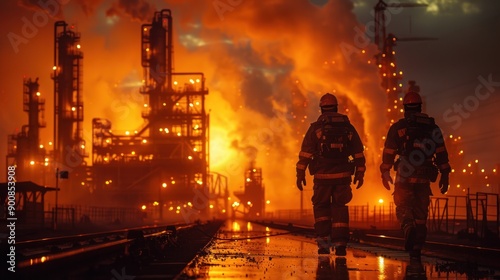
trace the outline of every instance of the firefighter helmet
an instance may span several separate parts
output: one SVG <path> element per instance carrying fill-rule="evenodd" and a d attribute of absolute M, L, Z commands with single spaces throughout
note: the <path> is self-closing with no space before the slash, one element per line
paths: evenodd
<path fill-rule="evenodd" d="M 415 105 L 422 104 L 422 100 L 420 94 L 419 95 L 420 89 L 420 88 L 416 83 L 414 80 L 408 82 L 408 88 L 406 93 L 403 99 L 403 105 Z"/>
<path fill-rule="evenodd" d="M 422 100 L 420 96 L 417 92 L 416 92 L 411 91 L 406 93 L 403 99 L 403 105 L 415 105 L 422 104 Z"/>
<path fill-rule="evenodd" d="M 327 93 L 321 97 L 319 106 L 321 107 L 325 107 L 336 106 L 338 105 L 337 99 L 333 94 Z"/>

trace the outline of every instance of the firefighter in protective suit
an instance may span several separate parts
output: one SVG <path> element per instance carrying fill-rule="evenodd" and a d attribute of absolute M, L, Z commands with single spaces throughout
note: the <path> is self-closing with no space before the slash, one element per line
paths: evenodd
<path fill-rule="evenodd" d="M 399 120 L 390 127 L 385 142 L 380 169 L 382 176 L 382 183 L 386 189 L 390 190 L 389 183 L 394 184 L 394 202 L 396 206 L 396 215 L 404 234 L 405 240 L 404 246 L 410 257 L 410 263 L 419 264 L 421 251 L 427 236 L 427 229 L 426 224 L 431 194 L 430 182 L 436 182 L 439 170 L 440 174 L 439 187 L 442 194 L 447 192 L 449 185 L 449 175 L 451 168 L 449 164 L 448 155 L 441 130 L 435 123 L 434 119 L 425 114 L 421 113 L 422 107 L 422 101 L 419 88 L 414 81 L 410 81 L 408 90 L 403 99 L 404 111 L 404 118 Z M 395 184 L 390 174 L 390 171 L 393 166 L 396 173 Z"/>
<path fill-rule="evenodd" d="M 346 256 L 346 244 L 349 240 L 349 219 L 347 203 L 352 200 L 352 191 L 350 185 L 354 173 L 354 182 L 359 189 L 363 184 L 365 166 L 364 147 L 356 130 L 345 115 L 338 113 L 338 103 L 336 97 L 328 92 L 320 98 L 321 114 L 316 122 L 312 123 L 304 137 L 296 166 L 297 187 L 301 192 L 306 184 L 305 173 L 308 167 L 310 174 L 314 176 L 314 181 L 312 201 L 315 221 L 314 225 L 317 236 L 318 254 L 330 254 L 330 248 L 335 249 L 336 256 Z"/>

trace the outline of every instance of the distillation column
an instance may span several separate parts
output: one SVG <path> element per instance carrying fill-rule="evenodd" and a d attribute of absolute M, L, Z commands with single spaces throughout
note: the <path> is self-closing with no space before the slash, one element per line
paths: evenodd
<path fill-rule="evenodd" d="M 206 187 L 208 168 L 207 150 L 208 144 L 207 136 L 208 122 L 208 117 L 205 111 L 205 95 L 209 93 L 204 84 L 205 80 L 202 73 L 173 73 L 172 57 L 173 53 L 172 18 L 170 10 L 164 10 L 155 13 L 151 24 L 142 25 L 141 42 L 141 51 L 142 65 L 144 69 L 144 85 L 141 90 L 148 100 L 145 106 L 147 110 L 142 114 L 148 124 L 149 137 L 148 142 L 152 147 L 153 158 L 161 167 L 158 174 L 158 185 L 166 183 L 165 196 L 180 200 L 192 201 L 198 191 L 208 193 L 202 189 Z"/>
<path fill-rule="evenodd" d="M 73 187 L 85 185 L 85 157 L 87 157 L 85 150 L 85 141 L 83 137 L 83 122 L 84 114 L 82 87 L 83 54 L 80 49 L 80 34 L 75 31 L 73 26 L 69 26 L 65 21 L 56 21 L 54 29 L 54 63 L 52 77 L 54 83 L 54 169 L 65 170 L 69 171 L 71 184 Z"/>
<path fill-rule="evenodd" d="M 55 156 L 57 164 L 73 168 L 78 166 L 82 163 L 85 156 L 85 143 L 82 132 L 83 114 L 83 99 L 81 91 L 82 73 L 82 64 L 83 54 L 80 50 L 80 35 L 70 28 L 67 23 L 59 21 L 55 23 L 54 73 L 52 77 L 54 81 L 54 96 L 55 106 L 54 110 L 55 116 L 55 127 L 54 134 Z"/>
<path fill-rule="evenodd" d="M 139 92 L 145 97 L 143 114 L 144 124 L 140 129 L 127 131 L 125 135 L 111 130 L 111 121 L 97 118 L 93 120 L 93 181 L 96 191 L 103 193 L 112 193 L 113 201 L 140 206 L 150 212 L 152 216 L 162 218 L 165 210 L 192 207 L 199 213 L 210 208 L 206 197 L 201 197 L 202 203 L 195 203 L 200 201 L 200 196 L 207 196 L 215 186 L 209 189 L 209 180 L 208 151 L 208 130 L 209 124 L 208 115 L 205 110 L 205 98 L 208 93 L 203 72 L 173 72 L 173 31 L 171 10 L 165 9 L 154 13 L 151 23 L 141 25 L 141 64 L 144 70 L 143 84 Z"/>
<path fill-rule="evenodd" d="M 48 164 L 48 160 L 45 147 L 40 144 L 40 129 L 46 126 L 44 118 L 45 100 L 41 95 L 39 88 L 38 77 L 36 80 L 26 79 L 23 82 L 24 89 L 23 92 L 23 111 L 28 113 L 28 125 L 23 125 L 20 133 L 8 136 L 8 143 L 7 166 L 16 165 L 16 175 L 18 181 L 32 181 L 39 184 L 45 184 L 45 179 L 44 175 Z"/>

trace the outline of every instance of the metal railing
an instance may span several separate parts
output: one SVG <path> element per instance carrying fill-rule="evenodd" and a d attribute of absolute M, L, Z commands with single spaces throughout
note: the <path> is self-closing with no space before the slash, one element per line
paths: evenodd
<path fill-rule="evenodd" d="M 431 197 L 427 224 L 429 233 L 456 234 L 463 238 L 476 239 L 497 242 L 500 236 L 500 205 L 499 194 L 478 192 L 478 193 L 460 196 Z M 399 229 L 399 223 L 396 218 L 395 210 L 395 206 L 393 202 L 375 205 L 349 205 L 349 222 L 351 228 L 368 229 Z M 289 209 L 266 213 L 266 219 L 310 226 L 314 225 L 314 218 L 312 209 L 306 209 L 302 210 L 294 209 Z"/>

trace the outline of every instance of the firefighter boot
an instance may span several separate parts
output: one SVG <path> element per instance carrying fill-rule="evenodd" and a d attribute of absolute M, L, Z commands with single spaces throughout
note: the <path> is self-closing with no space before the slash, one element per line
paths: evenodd
<path fill-rule="evenodd" d="M 413 248 L 415 243 L 416 235 L 416 229 L 414 224 L 412 223 L 408 223 L 403 226 L 404 239 L 404 245 L 405 251 L 411 251 Z"/>
<path fill-rule="evenodd" d="M 420 265 L 421 263 L 421 251 L 419 250 L 410 250 L 409 254 L 410 258 L 410 265 Z"/>
<path fill-rule="evenodd" d="M 331 241 L 329 236 L 325 236 L 327 237 L 317 237 L 316 239 L 318 246 L 318 254 L 330 254 Z"/>
<path fill-rule="evenodd" d="M 346 256 L 347 252 L 346 254 L 346 246 L 344 245 L 339 245 L 341 246 L 336 246 L 335 255 L 338 256 Z"/>

